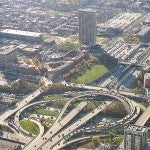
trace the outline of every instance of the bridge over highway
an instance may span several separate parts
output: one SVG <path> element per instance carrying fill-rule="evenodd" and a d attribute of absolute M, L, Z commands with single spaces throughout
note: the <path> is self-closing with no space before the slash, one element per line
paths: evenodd
<path fill-rule="evenodd" d="M 149 119 L 150 117 L 150 106 L 147 107 L 147 108 L 138 119 L 135 124 L 140 126 L 144 126 Z"/>
<path fill-rule="evenodd" d="M 87 104 L 87 101 L 83 101 L 78 104 L 75 109 L 74 109 L 63 118 L 59 117 L 58 116 L 59 120 L 57 120 L 48 132 L 44 134 L 41 138 L 33 140 L 30 144 L 26 144 L 28 145 L 23 149 L 28 150 L 47 149 L 54 147 L 53 149 L 55 149 L 55 146 L 60 143 L 58 142 L 63 139 L 61 138 L 63 137 L 59 137 L 60 134 L 64 134 L 66 136 L 67 136 L 66 134 L 72 134 L 72 132 L 78 128 L 94 116 L 101 111 L 102 107 L 101 109 L 99 108 L 95 110 L 89 114 L 84 118 L 84 117 L 79 120 L 76 122 L 68 126 L 67 124 L 84 108 Z M 135 108 L 135 104 L 127 98 L 121 95 L 109 92 L 107 88 L 107 91 L 91 92 L 85 93 L 81 95 L 76 97 L 77 98 L 82 97 L 88 95 L 95 95 L 97 94 L 110 96 L 121 101 L 124 105 L 127 110 L 127 111 L 132 112 L 132 108 Z M 66 109 L 68 105 L 69 103 L 66 104 L 65 109 Z M 136 117 L 134 117 L 128 118 L 127 116 L 127 119 L 131 119 Z M 60 130 L 65 127 L 65 130 Z M 136 114 L 139 114 L 139 110 L 138 113 Z M 136 106 L 138 107 L 137 104 Z M 121 123 L 120 121 L 119 124 Z M 125 121 L 124 119 L 123 121 Z M 60 146 L 62 146 L 61 144 Z M 67 132 L 64 132 L 65 131 Z"/>

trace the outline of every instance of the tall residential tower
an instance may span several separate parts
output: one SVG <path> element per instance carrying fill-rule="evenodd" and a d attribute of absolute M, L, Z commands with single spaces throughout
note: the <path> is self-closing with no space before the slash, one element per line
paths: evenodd
<path fill-rule="evenodd" d="M 143 126 L 133 125 L 129 125 L 125 130 L 124 148 L 126 150 L 144 150 L 145 145 L 146 145 L 148 134 L 148 128 Z"/>
<path fill-rule="evenodd" d="M 94 10 L 88 9 L 82 9 L 78 11 L 78 18 L 79 34 L 79 40 L 81 44 L 86 45 L 94 45 L 96 42 L 96 12 Z"/>

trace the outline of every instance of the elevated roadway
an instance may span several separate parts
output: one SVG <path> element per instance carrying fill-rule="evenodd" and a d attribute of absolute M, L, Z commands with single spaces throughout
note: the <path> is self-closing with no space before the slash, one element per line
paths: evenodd
<path fill-rule="evenodd" d="M 147 121 L 149 120 L 150 116 L 150 106 L 147 107 L 147 108 L 138 119 L 135 123 L 135 124 L 140 126 L 144 126 Z M 120 149 L 123 149 L 124 147 L 124 140 L 119 146 Z"/>
<path fill-rule="evenodd" d="M 67 86 L 75 87 L 78 88 L 83 89 L 96 91 L 100 91 L 101 93 L 101 91 L 105 92 L 109 92 L 111 91 L 107 88 L 105 88 L 97 86 L 88 86 L 83 84 L 79 84 L 71 83 L 72 84 L 67 84 Z M 113 92 L 117 94 L 117 93 L 125 96 L 128 96 L 140 98 L 148 98 L 146 99 L 150 98 L 150 97 L 146 97 L 146 96 L 140 94 L 136 94 L 131 92 L 129 92 L 118 90 L 110 90 Z"/>
<path fill-rule="evenodd" d="M 138 119 L 135 124 L 140 126 L 144 126 L 146 122 L 150 119 L 150 106 L 147 107 L 147 108 Z"/>
<path fill-rule="evenodd" d="M 63 114 L 69 105 L 69 101 L 65 106 L 64 109 L 61 114 L 56 121 L 49 131 L 45 134 L 37 141 L 36 139 L 34 140 L 26 146 L 25 147 L 24 149 L 27 150 L 35 150 L 44 146 L 47 142 L 47 141 L 51 140 L 58 135 L 60 130 L 66 126 L 80 111 L 87 105 L 87 101 L 82 101 L 79 105 L 63 118 L 62 117 Z M 114 97 L 115 98 L 121 101 L 124 105 L 128 112 L 129 112 L 133 109 L 132 108 L 137 106 L 128 99 L 125 97 L 115 93 L 114 94 L 109 92 L 108 90 L 106 91 L 101 90 L 103 91 L 95 92 L 90 93 L 90 92 L 87 93 L 74 98 L 71 100 L 75 100 L 77 98 L 82 97 L 88 95 L 96 95 L 96 94 Z M 92 113 L 96 115 L 98 113 Z M 78 124 L 77 128 L 79 126 Z M 74 131 L 76 129 L 75 127 Z M 70 128 L 70 130 L 69 133 L 71 130 Z"/>
<path fill-rule="evenodd" d="M 42 93 L 44 90 L 43 88 L 40 88 L 38 89 L 32 93 L 30 94 L 26 97 L 20 102 L 17 103 L 17 107 L 16 108 L 11 110 L 11 109 L 0 115 L 0 124 L 3 124 L 6 119 L 15 113 L 30 102 Z"/>
<path fill-rule="evenodd" d="M 36 149 L 35 146 L 36 144 L 36 147 L 40 146 L 45 143 L 45 140 L 42 139 L 49 139 L 54 135 L 66 125 L 86 106 L 88 102 L 84 100 L 68 114 L 61 120 L 60 120 L 57 119 L 56 123 L 53 124 L 53 125 L 43 137 L 37 141 L 36 139 L 31 142 L 31 143 L 26 146 L 25 146 L 24 150 L 32 150 Z M 63 111 L 63 113 L 64 113 L 69 104 L 68 102 L 64 108 L 66 108 Z M 61 116 L 57 117 L 60 119 L 61 119 L 62 114 L 63 115 L 61 112 Z M 76 99 L 74 97 L 70 102 Z M 78 96 L 78 98 L 80 97 L 82 96 Z"/>
<path fill-rule="evenodd" d="M 15 125 L 19 130 L 20 131 L 28 135 L 31 134 L 25 130 L 21 127 L 19 122 L 20 114 L 26 109 L 33 106 L 38 104 L 47 103 L 51 101 L 51 100 L 48 101 L 42 101 L 36 102 L 29 104 L 22 108 L 18 111 L 17 112 L 14 117 L 14 123 Z M 34 120 L 34 122 L 35 122 L 35 121 Z"/>
<path fill-rule="evenodd" d="M 103 128 L 102 127 L 100 127 L 101 129 L 108 129 L 108 128 L 112 128 L 116 126 L 121 125 L 123 126 L 125 124 L 130 122 L 135 119 L 139 114 L 140 113 L 140 109 L 136 103 L 133 102 L 131 105 L 133 105 L 133 107 L 131 108 L 131 113 L 124 118 L 114 123 L 107 124 L 103 126 Z M 59 141 L 57 142 L 58 144 L 54 144 L 54 147 L 51 148 L 55 150 L 55 149 L 60 149 L 60 148 L 63 148 L 68 143 L 64 139 L 60 140 L 60 142 Z M 70 132 L 67 133 L 72 136 L 72 135 L 75 135 L 76 134 L 71 132 L 72 131 L 72 128 L 71 127 L 67 127 L 67 129 L 62 131 L 62 133 L 59 133 L 59 135 L 64 135 L 65 134 L 66 135 L 68 128 L 70 129 Z M 84 117 L 80 119 L 80 121 L 79 121 L 74 124 L 80 125 L 78 123 L 80 123 L 80 122 Z M 57 141 L 56 139 L 57 139 L 57 136 L 56 139 L 53 137 L 52 141 L 56 142 Z M 47 148 L 46 145 L 44 147 L 42 147 L 42 149 L 49 148 L 47 143 Z M 94 127 L 96 129 L 95 132 L 98 132 L 98 130 L 97 130 L 98 128 L 97 127 Z M 88 115 L 90 117 L 90 114 L 87 115 L 87 116 L 85 116 L 86 118 L 88 118 Z M 58 135 L 59 139 L 61 138 Z M 100 107 L 98 109 L 100 109 Z M 71 133 L 73 134 L 71 135 Z M 50 144 L 50 142 L 48 142 Z M 87 123 L 87 120 L 86 120 Z M 102 108 L 101 108 L 102 109 Z M 95 110 L 94 111 L 95 111 Z M 72 126 L 73 126 L 73 125 Z M 55 140 L 54 140 L 55 139 Z"/>
<path fill-rule="evenodd" d="M 80 127 L 96 115 L 110 104 L 111 103 L 103 105 L 102 106 L 97 108 L 80 119 L 78 120 L 74 123 L 69 126 L 63 130 L 57 135 L 55 136 L 51 139 L 53 141 L 49 141 L 47 142 L 41 147 L 43 150 L 48 149 L 58 149 L 56 145 L 60 146 L 58 145 L 60 145 L 59 140 L 60 142 L 63 138 L 63 135 L 65 135 L 65 136 L 70 134 L 76 130 L 76 129 Z"/>

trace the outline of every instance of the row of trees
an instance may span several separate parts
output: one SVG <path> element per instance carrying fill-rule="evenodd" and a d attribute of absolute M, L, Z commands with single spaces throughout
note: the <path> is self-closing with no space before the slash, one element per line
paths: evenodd
<path fill-rule="evenodd" d="M 74 89 L 71 87 L 66 86 L 58 83 L 58 84 L 49 85 L 44 92 L 43 95 L 47 95 L 51 94 L 62 93 L 66 91 L 70 91 Z"/>
<path fill-rule="evenodd" d="M 37 87 L 33 82 L 33 84 L 29 82 L 21 82 L 15 81 L 9 86 L 0 86 L 0 90 L 1 92 L 12 93 L 18 93 L 27 94 L 35 90 Z"/>
<path fill-rule="evenodd" d="M 14 93 L 19 93 L 17 92 L 21 93 L 24 93 L 25 94 L 29 93 L 33 91 L 37 88 L 37 85 L 34 83 L 28 82 L 21 80 L 17 80 L 13 82 L 12 83 L 10 87 L 11 89 Z"/>
<path fill-rule="evenodd" d="M 119 145 L 122 141 L 123 140 L 123 136 L 118 136 L 112 131 L 111 130 L 106 138 L 102 137 L 102 138 L 97 136 L 93 136 L 92 138 L 92 142 L 96 148 L 97 147 L 102 146 L 103 148 L 106 147 L 111 150 L 112 150 L 118 146 L 119 146 Z M 105 144 L 102 144 L 103 143 Z"/>

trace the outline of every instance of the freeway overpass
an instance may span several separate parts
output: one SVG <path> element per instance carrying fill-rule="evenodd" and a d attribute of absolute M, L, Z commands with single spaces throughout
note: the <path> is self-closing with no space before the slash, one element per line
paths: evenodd
<path fill-rule="evenodd" d="M 44 88 L 40 88 L 38 89 L 32 93 L 30 94 L 26 97 L 20 102 L 16 103 L 18 104 L 16 108 L 11 110 L 11 109 L 0 115 L 0 123 L 3 124 L 6 119 L 15 113 L 30 102 L 38 96 L 44 91 Z"/>
<path fill-rule="evenodd" d="M 41 147 L 43 150 L 52 148 L 52 149 L 56 150 L 54 149 L 58 149 L 54 147 L 56 146 L 57 148 L 57 142 L 59 146 L 60 145 L 59 143 L 63 138 L 62 136 L 58 136 L 61 135 L 68 135 L 75 131 L 75 130 L 81 126 L 92 118 L 105 108 L 105 107 L 109 105 L 110 103 L 109 104 L 105 104 L 100 107 L 97 108 L 93 111 L 89 113 L 83 117 L 72 124 L 63 130 L 59 133 L 59 135 L 57 135 L 52 138 L 52 141 L 49 141 L 47 142 Z"/>
<path fill-rule="evenodd" d="M 150 106 L 147 107 L 147 108 L 138 119 L 135 124 L 140 126 L 144 126 L 147 121 L 149 120 L 150 116 Z"/>
<path fill-rule="evenodd" d="M 14 122 L 15 126 L 19 129 L 19 131 L 23 132 L 25 134 L 29 135 L 30 133 L 23 129 L 20 125 L 19 121 L 21 113 L 26 109 L 35 105 L 42 104 L 43 103 L 47 103 L 51 101 L 52 100 L 47 100 L 49 101 L 39 101 L 32 103 L 29 104 L 22 108 L 18 111 L 17 112 L 14 117 Z M 41 127 L 40 124 L 39 127 Z M 37 138 L 39 135 L 36 137 Z"/>
<path fill-rule="evenodd" d="M 78 105 L 68 114 L 62 119 L 61 117 L 57 117 L 60 118 L 54 124 L 51 129 L 40 138 L 38 140 L 36 139 L 34 140 L 26 146 L 25 147 L 24 149 L 27 150 L 35 150 L 42 147 L 42 148 L 46 146 L 47 145 L 47 141 L 53 140 L 55 136 L 56 138 L 56 142 L 58 139 L 57 140 L 58 133 L 59 135 L 61 131 L 60 130 L 66 126 L 87 104 L 87 101 L 83 101 Z M 133 103 L 128 99 L 120 95 L 116 94 L 110 94 L 110 92 L 108 91 L 101 91 L 93 93 L 95 92 L 90 93 L 90 92 L 82 94 L 84 94 L 76 97 L 76 98 L 71 99 L 74 100 L 78 97 L 82 97 L 88 95 L 97 95 L 95 94 L 106 95 L 111 96 L 119 100 L 123 103 L 127 110 L 129 109 L 133 109 L 131 108 L 134 107 L 135 104 Z M 86 117 L 87 120 L 91 115 L 93 117 L 94 113 L 95 115 L 100 111 L 100 109 L 90 115 L 88 114 Z M 79 120 L 78 126 L 76 126 L 77 128 L 80 127 L 82 121 Z M 67 130 L 67 132 L 61 134 L 67 134 L 65 133 L 72 131 L 72 127 L 71 129 L 69 128 L 71 130 L 69 131 Z M 69 104 L 68 102 L 65 107 L 65 109 L 66 109 Z M 51 143 L 53 147 L 56 143 Z M 74 131 L 76 129 L 75 127 Z M 67 129 L 68 129 L 68 127 L 66 128 Z M 62 112 L 64 112 L 63 110 Z"/>
<path fill-rule="evenodd" d="M 36 147 L 40 146 L 46 142 L 42 140 L 45 139 L 47 139 L 48 137 L 48 139 L 52 137 L 54 135 L 60 130 L 71 120 L 87 105 L 87 101 L 83 101 L 76 106 L 78 107 L 76 107 L 68 114 L 66 114 L 68 115 L 64 117 L 63 120 L 59 121 L 59 120 L 54 123 L 52 127 L 44 134 L 44 136 L 39 139 L 35 139 L 30 143 L 26 146 L 25 146 L 24 150 L 31 150 L 38 149 L 34 147 L 36 144 Z M 74 97 L 73 99 L 69 101 L 69 103 L 75 99 Z M 78 96 L 78 98 L 80 97 L 82 96 Z M 68 102 L 66 105 L 68 106 Z M 65 108 L 66 110 L 66 107 Z"/>
<path fill-rule="evenodd" d="M 144 126 L 147 121 L 149 120 L 150 116 L 150 106 L 147 107 L 147 108 L 138 119 L 135 123 L 135 124 L 140 126 Z M 119 148 L 123 149 L 124 147 L 124 140 L 119 146 Z"/>
<path fill-rule="evenodd" d="M 109 90 L 108 88 L 104 88 L 99 86 L 90 86 L 82 84 L 70 83 L 71 84 L 67 84 L 67 86 L 76 87 L 77 88 L 89 90 L 98 91 L 102 91 L 106 93 L 111 92 L 112 91 L 112 95 L 113 93 L 120 94 L 126 96 L 128 96 L 140 98 L 146 98 L 146 99 L 150 98 L 150 97 L 146 97 L 146 96 L 140 94 L 136 94 L 131 92 L 122 91 L 120 90 Z"/>

